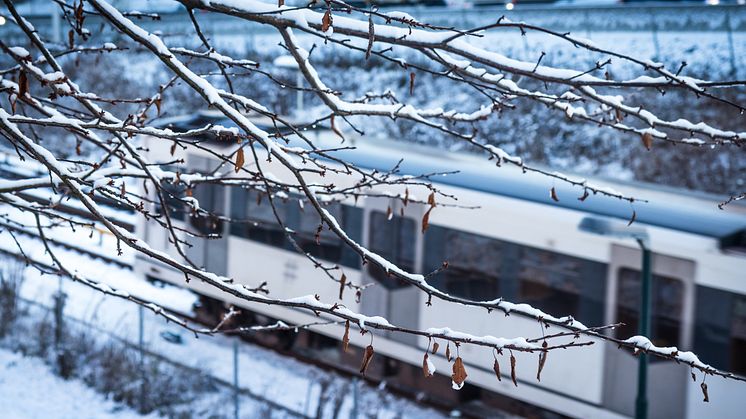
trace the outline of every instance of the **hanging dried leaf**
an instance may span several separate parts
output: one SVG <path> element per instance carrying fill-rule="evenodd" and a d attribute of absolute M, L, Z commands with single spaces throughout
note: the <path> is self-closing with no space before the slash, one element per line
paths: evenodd
<path fill-rule="evenodd" d="M 280 7 L 284 6 L 285 3 L 284 0 L 278 0 L 278 7 Z"/>
<path fill-rule="evenodd" d="M 499 381 L 501 381 L 501 375 L 499 363 L 497 359 L 495 358 L 493 366 L 493 369 L 498 380 Z"/>
<path fill-rule="evenodd" d="M 157 115 L 160 116 L 161 112 L 161 102 L 162 100 L 160 96 L 154 100 L 154 103 L 156 107 L 157 111 Z"/>
<path fill-rule="evenodd" d="M 467 374 L 463 364 L 462 357 L 457 357 L 454 362 L 452 369 L 453 372 L 451 377 L 453 382 L 459 387 L 464 383 L 467 377 Z"/>
<path fill-rule="evenodd" d="M 366 50 L 365 59 L 368 60 L 371 54 L 373 45 L 374 43 L 375 32 L 374 28 L 375 26 L 372 19 L 373 15 L 373 13 L 369 14 L 369 20 L 368 25 L 369 33 L 368 42 Z"/>
<path fill-rule="evenodd" d="M 584 189 L 584 192 L 582 196 L 577 199 L 582 202 L 586 200 L 589 196 L 589 193 L 587 189 Z"/>
<path fill-rule="evenodd" d="M 328 8 L 322 19 L 322 32 L 327 32 L 332 25 L 333 18 L 332 17 L 331 12 Z"/>
<path fill-rule="evenodd" d="M 344 141 L 346 139 L 345 138 L 339 129 L 336 127 L 335 122 L 335 115 L 331 115 L 330 122 L 331 127 L 332 131 Z"/>
<path fill-rule="evenodd" d="M 427 230 L 429 226 L 429 219 L 430 213 L 432 210 L 432 206 L 423 216 L 422 220 L 422 224 L 421 229 L 423 235 Z"/>
<path fill-rule="evenodd" d="M 559 200 L 554 186 L 550 190 L 550 196 L 553 201 L 558 202 L 559 202 Z"/>
<path fill-rule="evenodd" d="M 439 348 L 439 344 L 436 342 L 434 342 L 432 348 L 431 352 L 432 354 L 436 354 Z"/>
<path fill-rule="evenodd" d="M 423 367 L 422 365 L 424 377 L 427 378 L 432 377 L 435 371 L 435 367 L 433 363 L 429 360 L 429 357 L 427 353 L 424 354 L 423 363 Z"/>
<path fill-rule="evenodd" d="M 348 351 L 350 339 L 349 338 L 350 323 L 349 320 L 346 320 L 345 325 L 345 331 L 342 339 L 343 347 L 343 351 L 346 352 Z"/>
<path fill-rule="evenodd" d="M 516 368 L 516 360 L 515 356 L 511 353 L 510 359 L 511 371 L 511 378 L 515 386 L 517 387 Z"/>
<path fill-rule="evenodd" d="M 636 218 L 636 212 L 634 209 L 631 217 L 627 225 L 628 226 L 632 225 L 635 222 Z"/>
<path fill-rule="evenodd" d="M 177 143 L 175 140 L 170 148 L 170 155 L 173 156 L 174 156 L 176 150 L 177 144 Z"/>
<path fill-rule="evenodd" d="M 539 362 L 538 366 L 537 375 L 536 377 L 539 382 L 541 381 L 540 376 L 543 369 L 545 365 L 548 352 L 544 351 L 539 353 Z M 542 347 L 546 349 L 548 345 L 546 341 L 546 340 L 542 343 Z"/>
<path fill-rule="evenodd" d="M 622 122 L 624 116 L 622 112 L 618 109 L 619 108 L 615 109 L 616 122 Z"/>
<path fill-rule="evenodd" d="M 346 280 L 347 280 L 346 276 L 343 272 L 340 280 L 339 299 L 342 300 L 343 298 L 343 292 L 346 284 Z"/>
<path fill-rule="evenodd" d="M 451 357 L 450 347 L 450 343 L 448 343 L 447 346 L 445 354 L 446 357 L 448 362 L 450 362 L 452 358 Z"/>
<path fill-rule="evenodd" d="M 435 198 L 435 194 L 436 193 L 432 192 L 431 193 L 428 197 L 428 203 L 431 207 L 435 207 L 436 205 Z"/>
<path fill-rule="evenodd" d="M 696 376 L 694 372 L 695 371 L 690 371 L 691 377 L 694 382 L 696 382 Z"/>
<path fill-rule="evenodd" d="M 647 150 L 651 150 L 653 139 L 652 135 L 648 132 L 646 132 L 642 135 L 641 139 L 643 144 Z"/>
<path fill-rule="evenodd" d="M 245 161 L 244 153 L 243 148 L 239 148 L 239 149 L 236 154 L 235 168 L 234 169 L 237 174 L 243 166 Z"/>
<path fill-rule="evenodd" d="M 68 31 L 68 39 L 69 47 L 70 49 L 74 49 L 75 40 L 74 37 L 75 34 L 73 30 L 72 29 Z"/>
<path fill-rule="evenodd" d="M 704 397 L 703 402 L 709 402 L 709 398 L 707 385 L 704 381 L 701 383 L 701 387 L 703 394 Z"/>
<path fill-rule="evenodd" d="M 415 79 L 415 74 L 414 72 L 410 72 L 409 79 L 409 94 L 413 96 Z"/>
<path fill-rule="evenodd" d="M 387 220 L 389 220 L 390 221 L 393 217 L 393 211 L 390 205 L 389 207 L 388 205 L 387 210 Z"/>
<path fill-rule="evenodd" d="M 403 205 L 406 207 L 408 205 L 409 199 L 409 192 L 408 188 L 405 188 L 405 197 L 404 195 Z"/>
<path fill-rule="evenodd" d="M 361 366 L 360 371 L 361 374 L 365 375 L 374 354 L 374 350 L 372 345 L 368 345 L 366 348 Z"/>
<path fill-rule="evenodd" d="M 29 90 L 29 84 L 27 75 L 25 71 L 21 71 L 19 75 L 19 83 L 18 81 L 19 88 L 19 97 L 24 97 Z"/>

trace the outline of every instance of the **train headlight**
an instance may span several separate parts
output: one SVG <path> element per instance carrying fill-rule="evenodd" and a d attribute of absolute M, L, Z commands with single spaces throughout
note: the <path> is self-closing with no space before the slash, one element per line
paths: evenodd
<path fill-rule="evenodd" d="M 510 10 L 509 11 L 514 9 L 514 3 L 510 2 L 509 2 L 505 4 L 505 6 L 506 10 Z M 718 0 L 714 0 L 716 1 Z"/>

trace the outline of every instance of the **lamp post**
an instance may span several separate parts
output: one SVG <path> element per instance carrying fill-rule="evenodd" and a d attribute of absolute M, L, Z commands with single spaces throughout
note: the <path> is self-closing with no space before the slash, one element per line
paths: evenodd
<path fill-rule="evenodd" d="M 598 235 L 634 239 L 638 244 L 642 252 L 642 269 L 640 297 L 640 312 L 638 333 L 642 336 L 648 336 L 650 331 L 650 307 L 652 279 L 651 253 L 649 245 L 649 237 L 645 228 L 630 227 L 620 221 L 590 217 L 585 217 L 579 223 L 578 230 Z M 647 419 L 648 406 L 647 393 L 647 356 L 643 351 L 639 356 L 637 393 L 635 401 L 635 419 Z"/>

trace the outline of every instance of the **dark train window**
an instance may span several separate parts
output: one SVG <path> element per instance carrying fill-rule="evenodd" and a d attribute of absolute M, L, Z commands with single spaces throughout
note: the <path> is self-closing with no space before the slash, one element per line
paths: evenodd
<path fill-rule="evenodd" d="M 657 275 L 652 276 L 650 337 L 653 343 L 658 346 L 679 346 L 681 324 L 680 320 L 682 315 L 684 286 L 681 281 L 673 278 Z M 641 272 L 633 269 L 623 268 L 619 270 L 618 281 L 617 306 L 617 316 L 616 321 L 626 324 L 616 329 L 616 337 L 624 339 L 639 334 L 639 315 L 641 296 Z"/>
<path fill-rule="evenodd" d="M 603 264 L 553 252 L 522 246 L 519 252 L 518 265 L 519 301 L 527 303 L 548 313 L 557 316 L 571 315 L 583 321 L 599 324 L 603 321 L 603 304 L 605 296 L 605 285 L 606 268 Z"/>
<path fill-rule="evenodd" d="M 284 248 L 288 246 L 285 234 L 276 218 L 272 206 L 264 193 L 238 188 L 233 188 L 231 196 L 231 221 L 230 231 L 232 235 L 249 239 L 276 247 Z M 285 200 L 278 198 L 274 198 L 273 203 L 280 218 L 287 224 L 287 210 L 291 204 Z"/>
<path fill-rule="evenodd" d="M 478 300 L 487 300 L 497 298 L 499 294 L 499 283 L 498 279 L 502 266 L 502 252 L 504 246 L 502 242 L 482 236 L 436 226 L 431 226 L 426 235 L 427 243 L 427 258 L 436 260 L 428 261 L 428 265 L 438 266 L 444 261 L 448 261 L 448 268 L 439 274 L 436 280 L 440 289 L 455 296 Z"/>
<path fill-rule="evenodd" d="M 393 216 L 390 220 L 385 212 L 375 211 L 370 214 L 369 227 L 369 249 L 407 272 L 413 272 L 415 265 L 416 222 L 410 218 Z M 396 288 L 406 285 L 398 280 L 389 277 L 387 272 L 370 263 L 368 270 L 371 276 L 387 288 Z"/>
<path fill-rule="evenodd" d="M 203 234 L 221 234 L 223 231 L 223 222 L 219 217 L 224 214 L 225 191 L 223 187 L 206 183 L 197 185 L 193 189 L 193 197 L 198 200 L 201 212 L 190 215 L 190 224 L 199 232 Z"/>
<path fill-rule="evenodd" d="M 694 338 L 694 350 L 703 362 L 710 364 L 714 367 L 742 375 L 746 375 L 746 323 L 746 296 L 702 286 L 697 286 Z"/>
<path fill-rule="evenodd" d="M 425 264 L 427 269 L 433 269 L 448 261 L 448 268 L 434 276 L 431 282 L 440 289 L 453 295 L 476 300 L 489 300 L 501 297 L 511 301 L 527 303 L 552 315 L 559 316 L 570 315 L 587 324 L 603 324 L 603 303 L 605 298 L 606 270 L 605 264 L 582 259 L 438 226 L 432 224 L 425 235 Z"/>
<path fill-rule="evenodd" d="M 286 227 L 296 232 L 294 237 L 297 243 L 304 251 L 322 260 L 359 269 L 360 258 L 335 234 L 325 227 L 321 232 L 317 244 L 316 235 L 319 226 L 320 218 L 310 204 L 304 203 L 305 209 L 301 208 L 298 197 L 284 198 L 274 198 L 275 209 Z M 232 220 L 230 228 L 231 235 L 245 238 L 272 246 L 295 251 L 278 222 L 265 194 L 234 187 L 231 197 L 231 216 Z M 325 207 L 336 219 L 351 239 L 360 241 L 362 222 L 362 210 L 351 206 L 332 203 Z"/>
<path fill-rule="evenodd" d="M 296 240 L 302 249 L 313 256 L 325 260 L 335 261 L 339 260 L 343 246 L 342 240 L 337 235 L 321 224 L 321 218 L 314 208 L 307 208 L 300 208 Z M 342 223 L 342 211 L 341 204 L 335 203 L 324 208 L 339 222 Z"/>
<path fill-rule="evenodd" d="M 186 187 L 182 184 L 175 184 L 164 180 L 161 184 L 162 192 L 166 206 L 172 219 L 183 221 L 186 219 L 187 209 L 181 200 L 186 194 Z M 160 214 L 163 208 L 160 201 L 156 198 L 155 211 Z"/>

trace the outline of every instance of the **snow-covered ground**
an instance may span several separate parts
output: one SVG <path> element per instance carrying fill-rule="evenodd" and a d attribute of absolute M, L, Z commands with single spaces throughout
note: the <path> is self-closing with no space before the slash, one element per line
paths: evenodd
<path fill-rule="evenodd" d="M 242 397 L 242 417 L 252 417 L 263 404 L 257 397 L 269 400 L 301 414 L 315 415 L 325 382 L 328 402 L 336 396 L 342 397 L 339 418 L 350 417 L 354 405 L 353 386 L 358 385 L 358 404 L 361 414 L 373 414 L 380 419 L 400 417 L 427 418 L 440 417 L 439 413 L 361 382 L 351 380 L 252 344 L 240 342 L 238 359 L 240 387 L 255 397 Z M 146 310 L 144 316 L 144 336 L 147 349 L 180 364 L 206 371 L 210 375 L 226 382 L 233 381 L 233 338 L 222 336 L 195 338 L 190 334 Z M 84 285 L 63 279 L 62 285 L 67 297 L 65 308 L 65 316 L 90 324 L 98 333 L 136 343 L 139 335 L 139 319 L 138 306 L 128 301 L 113 297 L 108 297 Z M 62 248 L 55 248 L 56 255 L 67 267 L 81 275 L 181 312 L 188 312 L 197 298 L 193 293 L 176 287 L 161 288 L 135 276 L 133 272 Z M 30 267 L 24 270 L 25 277 L 20 297 L 52 308 L 54 294 L 57 290 L 57 277 L 42 274 Z M 49 237 L 90 250 L 98 249 L 97 253 L 116 255 L 116 241 L 89 236 L 89 232 L 82 229 L 73 232 L 68 228 L 58 228 L 48 232 Z M 51 264 L 39 239 L 21 235 L 15 236 L 29 258 Z M 0 232 L 0 251 L 17 252 L 16 244 L 6 229 Z M 32 220 L 26 215 L 2 205 L 0 213 L 10 213 L 14 220 L 27 223 Z M 164 330 L 179 334 L 183 337 L 183 344 L 174 344 L 166 341 L 160 336 Z M 133 255 L 125 248 L 122 261 L 133 261 Z"/>
<path fill-rule="evenodd" d="M 99 419 L 154 418 L 154 415 L 143 416 L 127 407 L 107 399 L 77 380 L 64 380 L 56 375 L 39 359 L 0 349 L 0 417 L 7 419 Z"/>

